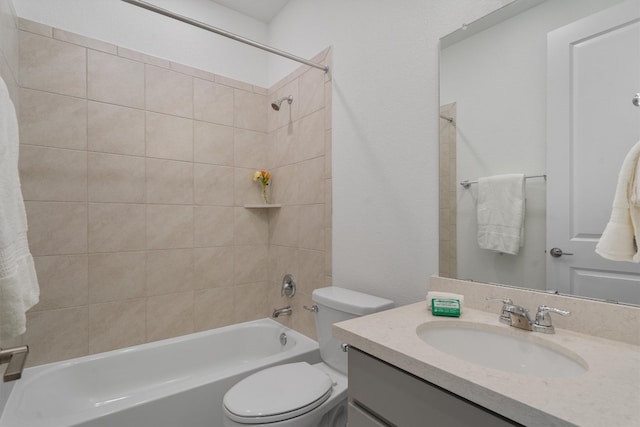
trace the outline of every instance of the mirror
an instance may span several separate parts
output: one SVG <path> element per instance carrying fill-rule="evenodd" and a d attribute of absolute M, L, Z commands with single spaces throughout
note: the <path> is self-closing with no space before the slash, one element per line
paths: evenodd
<path fill-rule="evenodd" d="M 547 244 L 546 240 L 547 166 L 547 33 L 621 3 L 623 0 L 516 0 L 508 5 L 442 38 L 440 58 L 440 276 L 523 287 L 546 291 L 557 290 L 557 286 L 547 284 Z M 523 245 L 515 257 L 478 248 L 476 215 L 478 178 L 508 173 L 525 173 L 526 203 Z M 607 178 L 609 188 L 615 188 L 616 177 Z M 473 182 L 466 188 L 459 184 L 466 180 Z M 639 304 L 637 301 L 626 301 L 621 297 L 615 301 Z M 608 199 L 603 205 L 611 206 Z"/>

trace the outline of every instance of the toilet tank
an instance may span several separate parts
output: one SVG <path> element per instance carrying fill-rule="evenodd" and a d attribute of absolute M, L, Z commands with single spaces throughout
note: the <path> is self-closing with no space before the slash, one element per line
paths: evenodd
<path fill-rule="evenodd" d="M 394 304 L 391 300 L 339 287 L 332 286 L 313 290 L 312 299 L 318 308 L 316 315 L 316 329 L 321 357 L 324 363 L 343 373 L 347 374 L 347 353 L 343 351 L 341 342 L 334 338 L 332 332 L 332 324 L 369 314 L 393 308 Z"/>

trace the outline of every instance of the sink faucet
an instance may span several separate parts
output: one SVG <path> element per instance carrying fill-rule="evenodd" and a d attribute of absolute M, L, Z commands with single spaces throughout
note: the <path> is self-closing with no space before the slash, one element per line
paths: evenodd
<path fill-rule="evenodd" d="M 29 350 L 28 346 L 22 346 L 5 349 L 0 349 L 0 364 L 8 363 L 3 378 L 3 382 L 13 381 L 21 378 L 22 373 Z"/>
<path fill-rule="evenodd" d="M 503 304 L 501 313 L 499 319 L 501 322 L 520 329 L 551 334 L 555 333 L 549 313 L 552 312 L 563 316 L 567 316 L 571 314 L 570 312 L 547 306 L 543 304 L 539 306 L 534 320 L 532 319 L 527 309 L 521 306 L 514 304 L 512 300 L 508 298 L 504 299 L 498 299 L 486 298 L 491 301 L 501 301 Z"/>

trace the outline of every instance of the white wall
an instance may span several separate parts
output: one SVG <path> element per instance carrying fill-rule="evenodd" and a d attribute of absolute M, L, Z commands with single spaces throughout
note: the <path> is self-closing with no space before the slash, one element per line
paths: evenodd
<path fill-rule="evenodd" d="M 267 87 L 267 53 L 257 49 L 140 8 L 118 0 L 14 0 L 18 16 L 159 57 L 261 86 Z M 153 4 L 262 43 L 267 43 L 268 26 L 262 22 L 219 5 L 209 0 L 153 0 Z"/>
<path fill-rule="evenodd" d="M 546 2 L 511 19 L 451 46 L 442 52 L 441 85 L 441 104 L 457 102 L 457 181 L 473 180 L 483 176 L 520 172 L 530 175 L 546 174 L 546 35 L 550 31 L 619 2 L 621 0 L 563 0 Z M 497 283 L 504 283 L 546 290 L 546 185 L 544 180 L 527 180 L 526 189 L 527 196 L 524 245 L 517 256 L 499 254 L 478 248 L 476 215 L 477 197 L 477 185 L 468 189 L 458 188 L 458 277 Z"/>

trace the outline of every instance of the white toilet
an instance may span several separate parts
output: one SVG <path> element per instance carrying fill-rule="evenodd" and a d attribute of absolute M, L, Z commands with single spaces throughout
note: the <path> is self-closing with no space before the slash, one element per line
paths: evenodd
<path fill-rule="evenodd" d="M 392 308 L 394 303 L 389 300 L 338 287 L 327 287 L 314 290 L 312 298 L 317 307 L 316 318 L 316 328 L 322 362 L 312 365 L 305 362 L 285 364 L 265 369 L 242 380 L 235 385 L 225 394 L 223 402 L 226 427 L 258 426 L 281 427 L 285 426 L 306 427 L 342 427 L 346 426 L 347 376 L 347 355 L 342 344 L 333 337 L 331 328 L 334 323 Z"/>

